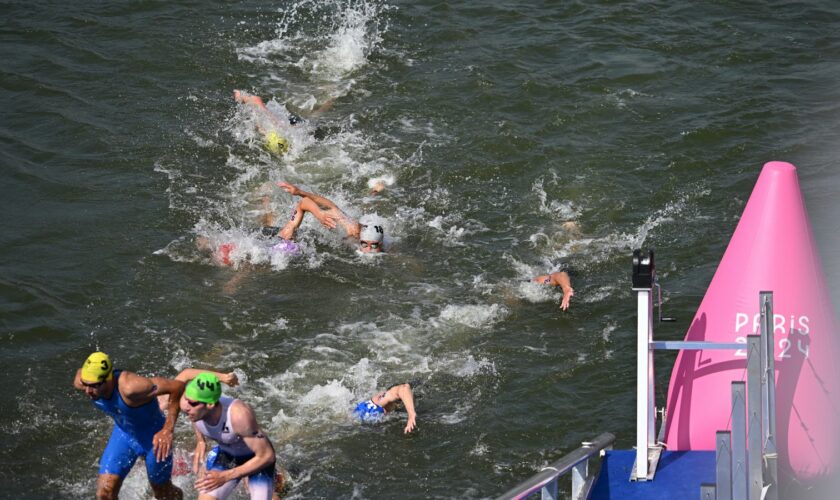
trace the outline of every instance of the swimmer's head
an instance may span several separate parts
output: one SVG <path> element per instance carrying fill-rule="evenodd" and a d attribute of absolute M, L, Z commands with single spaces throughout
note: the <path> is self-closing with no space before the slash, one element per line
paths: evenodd
<path fill-rule="evenodd" d="M 359 220 L 360 227 L 359 240 L 360 247 L 359 251 L 363 253 L 380 253 L 384 251 L 384 228 L 376 216 L 368 215 Z"/>
<path fill-rule="evenodd" d="M 236 247 L 236 246 L 233 242 L 220 245 L 216 253 L 217 260 L 225 265 L 229 266 L 233 265 L 233 261 L 231 257 L 231 254 Z"/>
<path fill-rule="evenodd" d="M 376 423 L 381 421 L 385 414 L 385 409 L 373 403 L 369 400 L 358 403 L 354 410 L 354 415 L 365 423 Z"/>
<path fill-rule="evenodd" d="M 92 400 L 98 400 L 108 389 L 108 381 L 113 380 L 113 366 L 107 354 L 100 352 L 93 352 L 85 361 L 80 371 L 80 379 L 81 383 L 84 387 L 85 394 Z"/>
<path fill-rule="evenodd" d="M 290 125 L 294 126 L 298 124 L 303 122 L 303 119 L 293 113 L 290 113 L 289 117 L 289 121 Z"/>
<path fill-rule="evenodd" d="M 193 379 L 189 381 L 181 398 L 180 403 L 180 408 L 182 412 L 186 414 L 191 421 L 195 422 L 204 418 L 210 410 L 209 406 L 215 405 L 219 400 L 221 396 L 221 383 L 215 375 L 207 372 L 202 372 Z"/>
<path fill-rule="evenodd" d="M 367 224 L 362 223 L 359 237 L 360 247 L 360 251 L 364 253 L 373 252 L 382 252 L 383 250 L 384 231 L 383 226 L 371 223 Z"/>
<path fill-rule="evenodd" d="M 108 355 L 102 352 L 94 352 L 86 359 L 82 366 L 80 375 L 82 383 L 88 385 L 101 383 L 113 379 L 113 366 Z"/>
<path fill-rule="evenodd" d="M 190 400 L 208 404 L 215 404 L 221 396 L 221 383 L 216 376 L 208 372 L 202 372 L 193 379 L 189 381 L 185 389 L 184 396 Z"/>
<path fill-rule="evenodd" d="M 288 140 L 280 135 L 275 131 L 269 131 L 265 137 L 265 148 L 271 153 L 278 156 L 282 155 L 288 152 L 290 147 Z"/>

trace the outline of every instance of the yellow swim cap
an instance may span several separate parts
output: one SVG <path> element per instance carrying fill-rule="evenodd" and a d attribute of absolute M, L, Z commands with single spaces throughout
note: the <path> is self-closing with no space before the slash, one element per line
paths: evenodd
<path fill-rule="evenodd" d="M 113 378 L 113 366 L 108 355 L 102 352 L 94 352 L 86 359 L 81 369 L 81 380 L 88 383 L 96 383 L 105 381 Z"/>
<path fill-rule="evenodd" d="M 290 146 L 287 140 L 275 131 L 271 131 L 265 135 L 265 143 L 266 147 L 271 153 L 279 156 L 288 152 Z"/>

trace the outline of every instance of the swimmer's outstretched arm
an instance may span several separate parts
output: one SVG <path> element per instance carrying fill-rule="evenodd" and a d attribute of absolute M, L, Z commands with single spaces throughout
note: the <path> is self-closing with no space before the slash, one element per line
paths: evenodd
<path fill-rule="evenodd" d="M 410 384 L 405 383 L 389 388 L 386 392 L 375 395 L 371 398 L 372 402 L 385 408 L 386 412 L 392 411 L 397 401 L 402 401 L 408 415 L 408 419 L 403 433 L 409 433 L 416 428 L 416 414 L 413 395 Z"/>
<path fill-rule="evenodd" d="M 416 413 L 414 403 L 413 393 L 409 384 L 402 384 L 396 388 L 398 397 L 402 400 L 408 415 L 407 423 L 404 429 L 404 434 L 407 434 L 413 431 L 416 427 Z"/>
<path fill-rule="evenodd" d="M 328 199 L 317 194 L 303 191 L 293 184 L 285 182 L 278 182 L 277 185 L 290 194 L 294 196 L 299 196 L 303 198 L 297 207 L 297 211 L 307 212 L 311 213 L 321 224 L 330 229 L 336 228 L 339 221 L 347 228 L 358 225 L 342 212 L 335 203 Z M 293 222 L 296 222 L 294 217 L 287 227 Z M 298 221 L 295 229 L 301 224 Z M 287 239 L 292 239 L 285 236 L 280 235 Z"/>
<path fill-rule="evenodd" d="M 180 381 L 185 384 L 196 377 L 201 373 L 210 373 L 217 377 L 221 382 L 231 387 L 234 387 L 238 385 L 238 376 L 233 372 L 225 373 L 209 370 L 190 368 L 186 368 L 177 375 L 175 379 Z"/>
<path fill-rule="evenodd" d="M 532 279 L 533 282 L 560 287 L 563 293 L 563 297 L 560 304 L 560 308 L 565 311 L 569 308 L 571 298 L 574 294 L 569 274 L 565 271 L 561 271 L 545 275 L 538 276 Z"/>
<path fill-rule="evenodd" d="M 280 181 L 276 185 L 295 197 L 298 196 L 310 199 L 323 209 L 332 209 L 339 210 L 336 204 L 330 200 L 317 194 L 303 191 L 291 183 Z"/>

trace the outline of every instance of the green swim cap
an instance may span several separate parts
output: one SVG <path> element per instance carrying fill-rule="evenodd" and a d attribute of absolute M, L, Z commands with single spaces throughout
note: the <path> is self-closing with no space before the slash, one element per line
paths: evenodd
<path fill-rule="evenodd" d="M 269 131 L 265 137 L 265 145 L 269 152 L 276 155 L 282 155 L 288 152 L 290 146 L 286 138 L 283 137 L 275 131 Z"/>
<path fill-rule="evenodd" d="M 221 395 L 221 383 L 215 375 L 207 372 L 202 372 L 188 383 L 184 393 L 187 398 L 193 401 L 201 402 L 207 404 L 213 404 L 217 403 Z"/>

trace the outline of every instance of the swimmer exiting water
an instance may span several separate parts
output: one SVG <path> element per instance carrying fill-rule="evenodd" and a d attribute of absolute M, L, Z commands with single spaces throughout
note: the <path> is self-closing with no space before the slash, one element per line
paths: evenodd
<path fill-rule="evenodd" d="M 221 381 L 215 372 L 205 372 L 193 369 L 186 369 L 177 377 L 182 380 L 190 379 L 180 400 L 180 408 L 192 422 L 196 437 L 196 457 L 202 458 L 206 449 L 205 438 L 210 438 L 219 443 L 207 455 L 203 468 L 197 462 L 199 479 L 194 483 L 201 499 L 225 499 L 232 493 L 242 478 L 247 478 L 247 485 L 252 499 L 267 500 L 275 496 L 276 459 L 275 451 L 271 442 L 261 429 L 251 408 L 238 399 L 222 395 Z M 234 376 L 230 382 L 237 382 Z"/>
<path fill-rule="evenodd" d="M 305 213 L 310 213 L 324 226 L 330 229 L 335 229 L 340 225 L 350 239 L 359 240 L 359 250 L 364 253 L 380 253 L 384 251 L 384 226 L 373 223 L 364 223 L 356 221 L 348 216 L 332 201 L 322 196 L 300 190 L 297 186 L 287 182 L 278 182 L 277 185 L 290 194 L 302 198 L 297 205 L 291 219 L 278 234 L 282 238 L 291 242 L 294 238 L 295 233 L 301 224 Z"/>
<path fill-rule="evenodd" d="M 388 413 L 393 412 L 401 401 L 408 415 L 408 419 L 403 433 L 407 434 L 416 429 L 416 416 L 413 393 L 410 384 L 405 383 L 393 386 L 384 391 L 374 394 L 370 399 L 360 402 L 355 408 L 354 413 L 362 422 L 369 423 L 374 423 L 378 422 Z"/>
<path fill-rule="evenodd" d="M 560 308 L 564 311 L 568 309 L 571 297 L 575 294 L 571 284 L 569 273 L 565 271 L 560 271 L 538 276 L 531 279 L 532 282 L 551 286 L 560 287 L 563 293 L 563 297 L 560 303 Z"/>
<path fill-rule="evenodd" d="M 182 499 L 183 493 L 171 481 L 173 462 L 172 447 L 173 431 L 179 410 L 178 402 L 184 390 L 184 384 L 180 381 L 157 377 L 147 378 L 128 371 L 115 369 L 108 355 L 102 352 L 95 352 L 88 357 L 75 375 L 73 385 L 88 396 L 94 406 L 108 415 L 114 420 L 113 430 L 99 463 L 99 475 L 97 485 L 96 498 L 114 499 L 118 497 L 122 484 L 138 457 L 143 456 L 149 482 L 156 499 Z M 161 395 L 169 395 L 172 399 L 165 417 L 156 398 Z"/>

